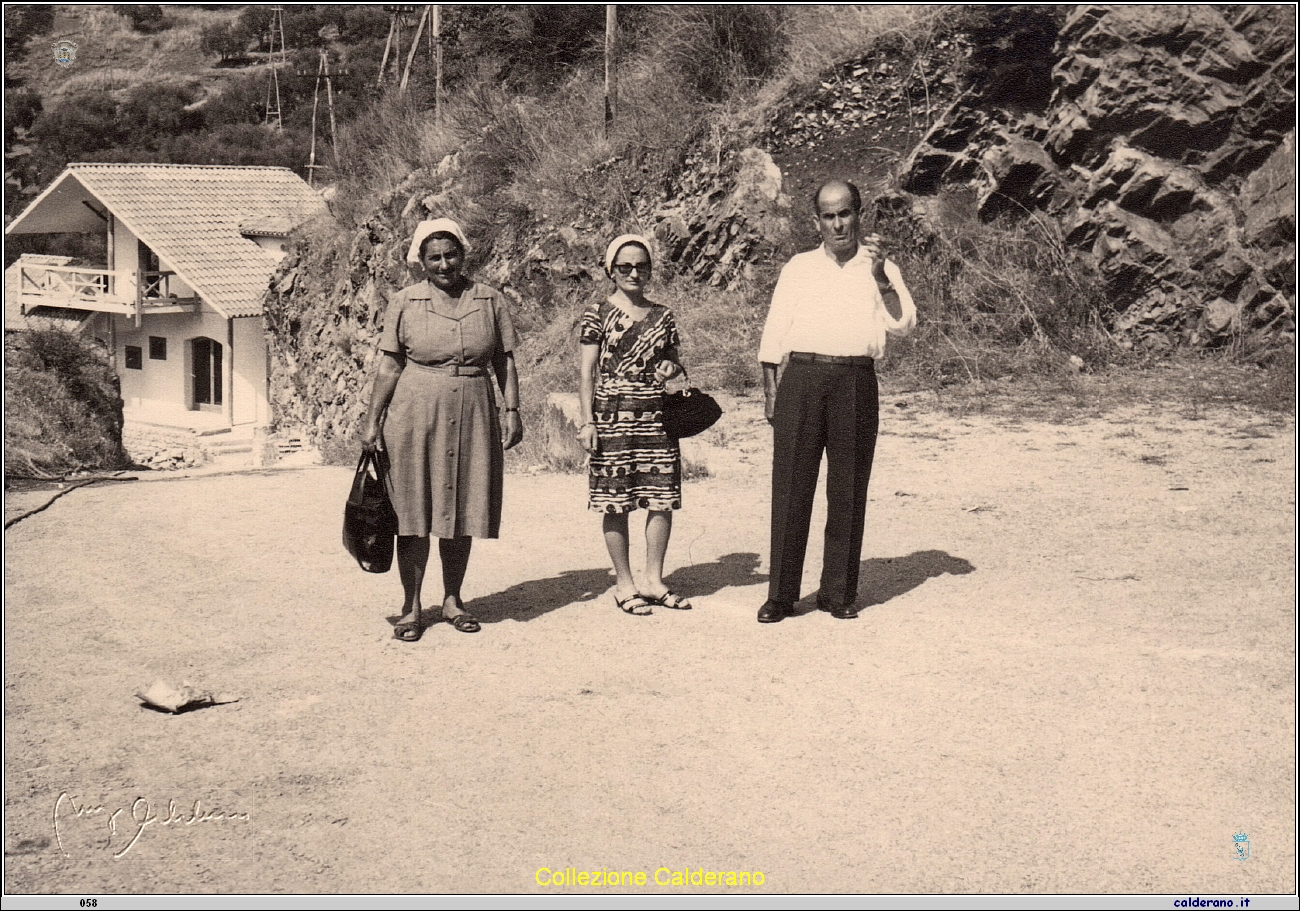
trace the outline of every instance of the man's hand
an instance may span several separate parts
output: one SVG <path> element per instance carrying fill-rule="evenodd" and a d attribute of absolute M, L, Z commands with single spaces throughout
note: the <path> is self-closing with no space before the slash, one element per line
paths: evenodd
<path fill-rule="evenodd" d="M 765 401 L 765 417 L 769 424 L 774 424 L 777 392 L 777 375 L 778 365 L 766 363 L 762 363 Z"/>
<path fill-rule="evenodd" d="M 887 258 L 883 243 L 883 239 L 879 234 L 873 233 L 862 240 L 862 246 L 873 261 L 873 276 L 879 284 L 885 284 L 889 281 L 884 270 L 884 265 Z"/>

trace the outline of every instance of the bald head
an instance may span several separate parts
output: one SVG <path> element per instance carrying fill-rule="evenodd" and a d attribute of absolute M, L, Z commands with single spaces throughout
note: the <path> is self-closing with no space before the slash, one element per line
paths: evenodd
<path fill-rule="evenodd" d="M 859 239 L 861 202 L 859 191 L 852 183 L 840 180 L 833 180 L 822 184 L 814 198 L 817 227 L 826 251 L 842 264 L 853 258 L 857 254 Z"/>
<path fill-rule="evenodd" d="M 862 199 L 859 189 L 851 182 L 839 179 L 831 179 L 820 185 L 815 192 L 812 199 L 815 213 L 820 217 L 822 196 L 824 192 L 848 192 L 855 212 L 860 212 L 862 205 Z"/>

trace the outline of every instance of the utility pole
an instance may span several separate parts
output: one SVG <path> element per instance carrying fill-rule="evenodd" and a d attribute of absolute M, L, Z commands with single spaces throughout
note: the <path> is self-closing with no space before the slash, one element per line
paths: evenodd
<path fill-rule="evenodd" d="M 403 26 L 411 27 L 413 23 L 406 18 L 414 12 L 415 6 L 385 6 L 384 8 L 390 15 L 390 28 L 379 70 L 376 86 L 381 89 L 385 80 L 390 49 L 392 53 L 392 75 L 395 82 L 402 80 L 402 67 L 400 41 Z"/>
<path fill-rule="evenodd" d="M 399 86 L 399 92 L 404 94 L 407 88 L 411 67 L 419 47 L 419 41 L 430 12 L 430 7 L 426 6 L 421 14 L 406 62 Z"/>
<path fill-rule="evenodd" d="M 616 115 L 617 97 L 616 57 L 617 53 L 617 16 L 616 5 L 609 3 L 606 7 L 605 62 L 605 109 L 604 125 L 605 139 L 609 138 L 611 128 Z"/>
<path fill-rule="evenodd" d="M 442 124 L 442 67 L 443 59 L 442 55 L 441 22 L 441 5 L 432 5 L 432 26 L 430 36 L 430 40 L 433 47 L 435 63 L 435 125 L 440 128 Z"/>
<path fill-rule="evenodd" d="M 336 171 L 339 165 L 336 125 L 332 96 L 332 83 L 327 50 L 322 48 L 319 53 L 318 69 L 313 99 L 310 152 L 309 163 L 305 166 L 309 173 L 309 185 L 314 186 L 315 171 L 326 166 L 316 163 L 316 132 L 318 116 L 319 95 L 322 77 L 324 78 L 327 94 L 327 103 L 330 121 L 332 154 Z"/>
<path fill-rule="evenodd" d="M 270 72 L 264 123 L 270 124 L 273 117 L 277 131 L 282 129 L 281 102 L 278 81 L 278 65 L 275 60 L 275 39 L 278 30 L 280 45 L 280 64 L 287 64 L 287 60 L 283 26 L 283 7 L 275 5 L 272 9 L 272 17 L 269 28 L 269 42 L 268 65 Z"/>
<path fill-rule="evenodd" d="M 335 114 L 333 102 L 332 83 L 330 68 L 328 57 L 328 52 L 322 49 L 322 57 L 324 64 L 324 73 L 327 95 L 327 104 L 330 122 L 331 134 L 331 146 L 335 169 L 339 168 L 339 158 Z"/>
<path fill-rule="evenodd" d="M 392 43 L 394 31 L 397 26 L 396 15 L 390 13 L 390 27 L 386 41 L 384 50 L 378 72 L 376 87 L 382 87 L 386 67 Z"/>
<path fill-rule="evenodd" d="M 306 166 L 309 174 L 308 184 L 314 188 L 315 170 L 321 166 L 316 164 L 316 130 L 321 77 L 324 69 L 325 52 L 322 48 L 319 59 L 318 69 L 313 97 L 309 162 Z"/>

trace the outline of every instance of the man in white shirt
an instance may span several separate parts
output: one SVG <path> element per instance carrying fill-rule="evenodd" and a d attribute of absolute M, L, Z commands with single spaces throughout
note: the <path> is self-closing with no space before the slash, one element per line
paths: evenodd
<path fill-rule="evenodd" d="M 774 448 L 769 598 L 758 613 L 760 623 L 780 622 L 798 600 L 812 508 L 823 449 L 828 463 L 825 545 L 818 607 L 843 620 L 857 617 L 856 599 L 868 485 L 878 428 L 879 408 L 874 359 L 883 355 L 887 333 L 905 334 L 915 326 L 917 312 L 896 265 L 884 257 L 878 234 L 860 240 L 861 195 L 853 184 L 835 179 L 822 185 L 814 196 L 821 247 L 792 257 L 783 269 L 775 289 L 759 351 L 764 377 L 767 419 L 774 426 Z M 777 366 L 788 357 L 778 390 Z"/>

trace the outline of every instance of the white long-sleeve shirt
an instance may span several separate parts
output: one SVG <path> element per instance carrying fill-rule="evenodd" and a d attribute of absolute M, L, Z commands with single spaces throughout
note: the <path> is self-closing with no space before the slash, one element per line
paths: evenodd
<path fill-rule="evenodd" d="M 823 246 L 794 256 L 785 266 L 775 287 L 757 358 L 762 363 L 778 364 L 791 351 L 837 356 L 869 356 L 875 358 L 883 356 L 887 333 L 905 335 L 916 325 L 916 308 L 895 263 L 886 259 L 884 270 L 899 298 L 902 317 L 893 319 L 884 303 L 872 272 L 874 261 L 861 246 L 855 256 L 841 267 Z"/>

